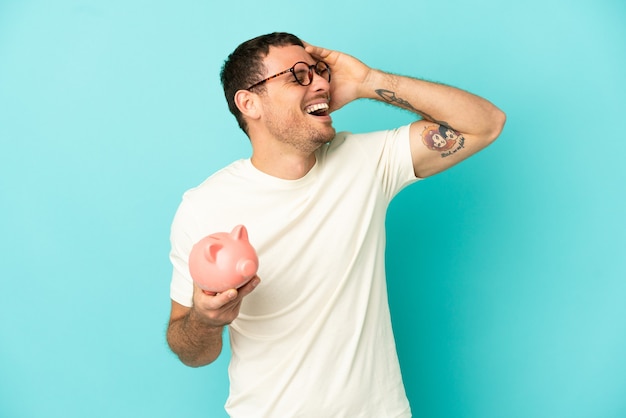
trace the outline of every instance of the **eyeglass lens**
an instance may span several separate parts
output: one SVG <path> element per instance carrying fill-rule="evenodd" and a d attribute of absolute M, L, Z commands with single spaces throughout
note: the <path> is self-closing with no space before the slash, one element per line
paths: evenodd
<path fill-rule="evenodd" d="M 305 63 L 301 62 L 297 63 L 293 68 L 293 73 L 295 78 L 298 83 L 304 86 L 311 84 L 313 77 L 313 70 L 317 74 L 322 77 L 328 81 L 330 81 L 330 72 L 328 67 L 326 63 L 320 61 L 315 64 L 310 66 Z"/>

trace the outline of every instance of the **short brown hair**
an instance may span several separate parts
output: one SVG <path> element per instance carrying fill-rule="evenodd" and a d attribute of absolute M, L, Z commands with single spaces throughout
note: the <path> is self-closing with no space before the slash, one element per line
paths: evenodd
<path fill-rule="evenodd" d="M 220 74 L 221 81 L 230 112 L 234 115 L 241 129 L 247 134 L 247 125 L 241 113 L 237 107 L 234 100 L 235 93 L 239 90 L 245 89 L 259 80 L 264 76 L 265 70 L 263 59 L 269 54 L 269 50 L 271 46 L 279 47 L 293 45 L 304 46 L 301 40 L 293 34 L 281 32 L 276 32 L 259 36 L 249 40 L 239 45 L 227 58 L 222 67 Z M 259 86 L 258 88 L 265 88 L 265 86 Z"/>

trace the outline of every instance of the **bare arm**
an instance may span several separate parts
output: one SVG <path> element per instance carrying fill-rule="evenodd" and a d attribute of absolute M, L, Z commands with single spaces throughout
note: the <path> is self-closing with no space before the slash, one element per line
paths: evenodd
<path fill-rule="evenodd" d="M 410 131 L 411 153 L 415 174 L 419 177 L 427 177 L 446 169 L 484 148 L 496 139 L 502 130 L 506 118 L 502 111 L 485 99 L 456 88 L 413 78 L 395 75 L 370 68 L 357 59 L 346 54 L 307 44 L 306 49 L 314 58 L 325 60 L 331 67 L 333 82 L 331 86 L 331 110 L 335 110 L 356 99 L 367 98 L 379 100 L 419 114 L 423 119 L 413 123 Z"/>
<path fill-rule="evenodd" d="M 370 88 L 378 95 L 378 99 L 422 115 L 423 119 L 412 124 L 410 131 L 411 155 L 416 176 L 423 178 L 440 172 L 454 165 L 484 148 L 494 141 L 499 135 L 505 122 L 505 114 L 485 99 L 453 87 L 421 80 L 375 72 L 372 79 Z"/>
<path fill-rule="evenodd" d="M 254 277 L 249 283 L 237 290 L 232 289 L 216 295 L 207 295 L 198 288 L 194 286 L 193 307 L 186 307 L 172 300 L 170 319 L 167 331 L 167 340 L 170 347 L 183 363 L 191 367 L 200 367 L 211 363 L 216 360 L 221 352 L 223 343 L 222 338 L 223 328 L 234 320 L 238 315 L 242 300 L 247 295 L 257 286 L 260 281 L 258 277 Z"/>

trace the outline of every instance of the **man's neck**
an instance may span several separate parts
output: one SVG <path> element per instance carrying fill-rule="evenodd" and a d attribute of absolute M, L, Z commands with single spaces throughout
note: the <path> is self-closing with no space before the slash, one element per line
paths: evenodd
<path fill-rule="evenodd" d="M 255 168 L 271 176 L 287 180 L 296 180 L 305 176 L 315 164 L 316 158 L 314 153 L 307 156 L 293 155 L 278 155 L 264 156 L 254 151 L 251 160 Z"/>

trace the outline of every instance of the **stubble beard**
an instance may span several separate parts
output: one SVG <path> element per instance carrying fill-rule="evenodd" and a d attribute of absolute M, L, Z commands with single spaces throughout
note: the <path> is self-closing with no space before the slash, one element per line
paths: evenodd
<path fill-rule="evenodd" d="M 312 121 L 307 121 L 308 116 L 303 116 L 291 114 L 288 119 L 281 119 L 277 117 L 267 119 L 267 129 L 276 139 L 285 144 L 289 145 L 300 152 L 308 154 L 312 153 L 324 144 L 332 140 L 335 135 L 335 129 L 331 126 L 327 126 L 323 128 L 313 126 Z"/>

